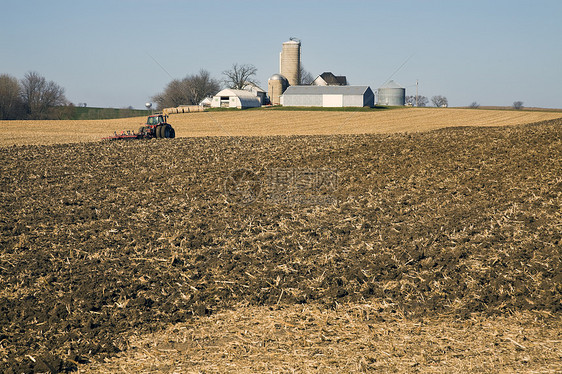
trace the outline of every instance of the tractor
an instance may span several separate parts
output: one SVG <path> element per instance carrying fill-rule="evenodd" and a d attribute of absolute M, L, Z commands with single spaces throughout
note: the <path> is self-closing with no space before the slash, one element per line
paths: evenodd
<path fill-rule="evenodd" d="M 175 131 L 171 125 L 167 123 L 168 116 L 163 114 L 157 114 L 153 115 L 149 115 L 146 123 L 139 128 L 138 132 L 124 131 L 119 134 L 115 132 L 113 136 L 102 138 L 102 140 L 110 140 L 133 139 L 169 138 L 175 138 Z"/>

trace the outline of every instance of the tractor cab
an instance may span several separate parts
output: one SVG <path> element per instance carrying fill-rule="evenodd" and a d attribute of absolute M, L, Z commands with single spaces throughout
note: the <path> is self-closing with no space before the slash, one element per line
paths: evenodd
<path fill-rule="evenodd" d="M 150 126 L 154 126 L 162 124 L 165 124 L 167 120 L 167 116 L 160 114 L 156 115 L 152 115 L 148 116 L 146 124 Z"/>

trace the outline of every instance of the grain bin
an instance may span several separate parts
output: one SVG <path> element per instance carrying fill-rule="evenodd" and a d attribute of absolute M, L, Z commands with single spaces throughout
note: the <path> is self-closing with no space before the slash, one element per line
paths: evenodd
<path fill-rule="evenodd" d="M 282 51 L 280 55 L 280 72 L 288 81 L 289 85 L 300 85 L 300 64 L 301 44 L 299 40 L 292 38 L 290 41 L 284 42 L 282 47 Z"/>
<path fill-rule="evenodd" d="M 268 83 L 268 93 L 270 100 L 271 105 L 280 105 L 280 96 L 282 95 L 289 85 L 287 79 L 283 76 L 279 74 L 275 74 L 269 78 Z"/>
<path fill-rule="evenodd" d="M 392 80 L 378 89 L 378 98 L 377 103 L 378 105 L 397 106 L 401 106 L 405 105 L 405 88 L 404 88 Z"/>

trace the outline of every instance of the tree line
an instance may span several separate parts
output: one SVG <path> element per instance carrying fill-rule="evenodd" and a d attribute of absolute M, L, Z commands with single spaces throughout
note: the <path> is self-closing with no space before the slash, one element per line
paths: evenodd
<path fill-rule="evenodd" d="M 75 106 L 66 99 L 64 88 L 53 81 L 49 81 L 38 73 L 30 71 L 20 80 L 8 74 L 0 74 L 0 120 L 35 119 L 60 119 L 69 118 L 73 115 Z M 211 77 L 210 73 L 203 69 L 196 74 L 188 75 L 182 79 L 174 79 L 168 83 L 163 92 L 154 95 L 151 99 L 156 103 L 158 108 L 175 107 L 181 105 L 198 105 L 204 98 L 215 94 L 224 86 L 235 89 L 243 89 L 249 84 L 258 84 L 255 78 L 257 70 L 252 64 L 234 64 L 231 69 L 223 72 L 225 79 L 221 81 Z"/>
<path fill-rule="evenodd" d="M 415 95 L 405 97 L 406 104 L 410 106 L 427 107 L 429 103 L 429 99 L 422 95 L 415 96 Z M 436 107 L 448 107 L 448 99 L 444 96 L 440 95 L 436 95 L 431 98 L 432 104 Z"/>
<path fill-rule="evenodd" d="M 0 75 L 0 119 L 54 119 L 64 117 L 67 111 L 65 107 L 69 105 L 64 93 L 64 89 L 56 83 L 52 81 L 48 81 L 42 76 L 36 72 L 29 72 L 20 80 L 7 74 Z"/>
<path fill-rule="evenodd" d="M 67 100 L 64 93 L 65 89 L 52 81 L 48 81 L 38 73 L 33 71 L 28 73 L 20 80 L 7 74 L 0 74 L 0 119 L 57 119 L 70 118 L 74 111 L 74 105 Z M 220 80 L 213 78 L 207 70 L 202 69 L 196 74 L 188 75 L 182 79 L 172 79 L 162 92 L 155 95 L 150 99 L 155 102 L 158 109 L 183 105 L 198 105 L 204 98 L 214 95 L 223 87 L 235 89 L 243 89 L 250 85 L 256 85 L 260 83 L 255 79 L 257 72 L 256 66 L 249 64 L 240 64 L 234 63 L 230 69 L 222 72 L 224 79 Z M 416 96 L 406 96 L 406 105 L 425 107 L 429 105 L 429 99 L 421 95 Z M 446 97 L 439 95 L 431 97 L 432 104 L 437 107 L 448 107 L 448 101 Z M 313 76 L 301 67 L 302 84 L 312 84 Z M 513 103 L 513 109 L 523 109 L 523 104 L 520 100 Z M 468 107 L 478 108 L 479 104 L 474 102 Z"/>

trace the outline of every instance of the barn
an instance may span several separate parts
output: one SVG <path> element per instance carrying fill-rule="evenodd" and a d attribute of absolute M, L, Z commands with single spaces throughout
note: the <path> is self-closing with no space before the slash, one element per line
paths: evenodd
<path fill-rule="evenodd" d="M 374 94 L 370 87 L 366 86 L 289 86 L 281 98 L 281 104 L 285 106 L 323 107 L 362 107 L 366 106 L 370 107 L 374 107 Z"/>
<path fill-rule="evenodd" d="M 260 99 L 255 94 L 251 92 L 246 90 L 224 89 L 216 94 L 213 98 L 211 103 L 211 107 L 235 108 L 242 109 L 256 107 L 260 107 L 261 105 Z"/>

